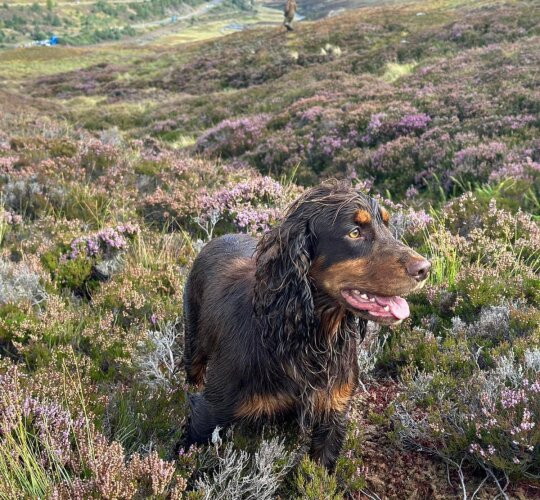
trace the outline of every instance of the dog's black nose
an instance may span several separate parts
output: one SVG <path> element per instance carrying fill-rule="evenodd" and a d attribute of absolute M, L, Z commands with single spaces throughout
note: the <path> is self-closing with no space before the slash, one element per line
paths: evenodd
<path fill-rule="evenodd" d="M 406 267 L 407 273 L 413 278 L 419 282 L 425 280 L 428 276 L 431 265 L 430 261 L 423 259 L 415 259 L 409 261 Z"/>

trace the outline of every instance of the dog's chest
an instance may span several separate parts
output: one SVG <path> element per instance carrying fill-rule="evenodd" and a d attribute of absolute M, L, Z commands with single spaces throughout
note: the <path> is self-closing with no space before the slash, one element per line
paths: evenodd
<path fill-rule="evenodd" d="M 341 411 L 345 410 L 352 394 L 355 388 L 353 367 L 349 366 L 345 363 L 336 362 L 334 365 L 328 366 L 326 371 L 322 372 L 309 372 L 309 370 L 303 371 L 293 365 L 288 367 L 287 375 L 292 384 L 289 387 L 289 391 L 296 395 L 294 406 L 301 411 L 326 412 L 333 410 L 337 411 Z"/>
<path fill-rule="evenodd" d="M 272 362 L 266 365 L 268 372 L 246 381 L 246 385 L 251 388 L 240 399 L 235 416 L 248 418 L 271 417 L 291 412 L 301 415 L 312 415 L 324 413 L 345 411 L 356 386 L 355 381 L 356 373 L 355 366 L 354 339 L 342 343 L 338 349 L 324 353 L 312 351 L 305 356 L 292 356 L 288 359 L 268 357 Z"/>

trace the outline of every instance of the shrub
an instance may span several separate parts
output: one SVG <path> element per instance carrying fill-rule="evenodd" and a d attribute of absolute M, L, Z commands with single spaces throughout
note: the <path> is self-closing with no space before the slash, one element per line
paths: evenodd
<path fill-rule="evenodd" d="M 171 383 L 175 380 L 181 363 L 182 355 L 180 344 L 180 325 L 176 322 L 168 322 L 160 326 L 162 327 L 158 330 L 150 330 L 147 332 L 148 340 L 141 345 L 141 352 L 136 360 L 143 382 L 152 387 L 161 387 L 166 389 L 171 387 Z M 154 316 L 150 320 L 155 322 Z"/>
<path fill-rule="evenodd" d="M 40 276 L 36 273 L 32 271 L 24 264 L 16 264 L 1 260 L 0 263 L 0 305 L 7 304 L 16 304 L 22 301 L 35 305 L 39 304 L 46 299 L 47 295 L 40 283 Z"/>
<path fill-rule="evenodd" d="M 285 449 L 283 442 L 275 438 L 270 440 L 263 440 L 259 447 L 252 455 L 244 451 L 235 450 L 231 442 L 219 447 L 219 427 L 213 438 L 215 444 L 214 453 L 206 459 L 216 463 L 212 467 L 212 473 L 205 473 L 196 482 L 196 487 L 204 499 L 222 498 L 226 499 L 249 498 L 255 498 L 269 499 L 274 498 L 275 494 L 281 485 L 281 481 L 291 466 L 291 456 Z"/>
<path fill-rule="evenodd" d="M 199 225 L 207 223 L 212 216 L 215 220 L 214 225 L 219 220 L 226 220 L 233 223 L 238 228 L 247 232 L 254 233 L 267 230 L 272 222 L 276 220 L 280 213 L 280 209 L 287 195 L 286 191 L 281 184 L 268 177 L 261 177 L 231 185 L 219 190 L 211 195 L 203 195 L 200 202 L 200 214 L 197 219 Z M 212 236 L 208 231 L 207 236 Z M 272 206 L 278 203 L 278 207 Z"/>
<path fill-rule="evenodd" d="M 471 146 L 456 152 L 453 161 L 454 166 L 452 174 L 463 182 L 469 180 L 477 182 L 483 182 L 487 181 L 492 172 L 502 165 L 502 162 L 506 152 L 506 146 L 499 142 L 492 142 L 487 144 L 480 144 L 476 146 Z"/>
<path fill-rule="evenodd" d="M 527 351 L 525 361 L 516 360 L 512 354 L 497 358 L 495 368 L 476 372 L 474 376 L 457 384 L 445 385 L 443 375 L 436 372 L 432 374 L 421 373 L 409 383 L 396 406 L 396 412 L 393 419 L 398 426 L 397 434 L 404 445 L 412 445 L 439 456 L 450 463 L 459 464 L 465 460 L 478 465 L 486 471 L 499 471 L 508 477 L 537 477 L 540 464 L 540 451 L 537 446 L 540 420 L 539 396 L 540 388 L 540 373 L 536 364 L 537 350 Z"/>
<path fill-rule="evenodd" d="M 299 464 L 295 474 L 294 483 L 295 493 L 301 498 L 313 500 L 324 498 L 334 500 L 338 500 L 344 497 L 339 492 L 337 485 L 336 478 L 328 473 L 323 467 L 315 463 L 305 456 Z"/>
<path fill-rule="evenodd" d="M 109 279 L 113 273 L 118 271 L 122 264 L 121 255 L 127 250 L 129 241 L 133 239 L 139 232 L 138 226 L 127 223 L 111 228 L 106 228 L 92 234 L 78 237 L 72 240 L 67 248 L 62 246 L 44 253 L 41 260 L 44 266 L 51 274 L 60 287 L 71 290 L 80 296 L 89 297 L 96 289 L 100 282 Z"/>
<path fill-rule="evenodd" d="M 232 156 L 237 156 L 253 148 L 260 137 L 269 117 L 263 114 L 234 120 L 224 120 L 214 127 L 208 130 L 197 139 L 196 150 L 224 158 L 228 158 Z"/>
<path fill-rule="evenodd" d="M 175 464 L 162 460 L 154 450 L 143 457 L 137 454 L 126 460 L 124 449 L 118 442 L 109 443 L 95 428 L 87 414 L 73 416 L 56 403 L 47 403 L 32 397 L 24 386 L 21 374 L 15 366 L 11 366 L 0 377 L 0 475 L 2 490 L 17 496 L 22 495 L 41 496 L 50 495 L 54 498 L 77 498 L 97 495 L 104 498 L 119 497 L 130 497 L 134 495 L 162 495 L 168 493 L 178 498 L 187 485 L 182 478 L 175 479 Z M 76 474 L 72 480 L 67 480 L 68 470 Z"/>

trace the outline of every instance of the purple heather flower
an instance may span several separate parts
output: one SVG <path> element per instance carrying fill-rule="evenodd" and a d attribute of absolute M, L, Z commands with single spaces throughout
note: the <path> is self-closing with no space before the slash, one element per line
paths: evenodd
<path fill-rule="evenodd" d="M 411 133 L 424 130 L 432 119 L 429 116 L 423 113 L 419 113 L 417 114 L 412 114 L 406 115 L 401 119 L 397 125 L 398 129 L 403 133 Z"/>
<path fill-rule="evenodd" d="M 87 254 L 87 255 L 92 256 L 94 256 L 98 254 L 99 250 L 99 245 L 97 241 L 93 238 L 88 238 L 86 246 Z"/>
<path fill-rule="evenodd" d="M 129 236 L 136 234 L 139 230 L 138 226 L 130 223 L 126 223 L 115 228 L 105 228 L 93 234 L 76 238 L 70 244 L 70 251 L 68 255 L 69 259 L 75 259 L 81 254 L 87 257 L 95 257 L 99 256 L 100 252 L 107 252 L 123 250 L 127 247 L 127 241 L 124 235 Z"/>
<path fill-rule="evenodd" d="M 371 116 L 370 123 L 369 121 L 367 128 L 369 133 L 370 132 L 375 132 L 379 130 L 383 124 L 383 120 L 387 117 L 386 113 L 382 112 L 381 113 L 377 113 Z"/>

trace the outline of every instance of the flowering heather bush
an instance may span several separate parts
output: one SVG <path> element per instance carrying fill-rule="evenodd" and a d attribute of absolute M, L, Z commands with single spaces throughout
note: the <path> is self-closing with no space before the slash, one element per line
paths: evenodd
<path fill-rule="evenodd" d="M 427 213 L 424 209 L 416 210 L 410 207 L 406 209 L 394 206 L 394 212 L 391 218 L 391 226 L 394 233 L 397 237 L 401 237 L 405 234 L 409 235 L 409 237 L 417 234 L 427 229 L 429 225 L 433 223 L 433 217 Z"/>
<path fill-rule="evenodd" d="M 345 146 L 349 144 L 349 138 L 343 139 L 337 130 L 331 130 L 321 133 L 307 135 L 306 159 L 312 169 L 316 172 L 320 172 L 326 169 L 333 157 L 335 155 Z"/>
<path fill-rule="evenodd" d="M 523 180 L 533 185 L 535 184 L 540 176 L 540 150 L 538 141 L 533 141 L 524 148 L 514 151 L 509 152 L 506 156 L 503 164 L 499 169 L 492 172 L 489 178 L 492 181 L 499 181 L 510 178 L 510 179 Z"/>
<path fill-rule="evenodd" d="M 390 112 L 382 112 L 376 113 L 371 116 L 366 128 L 365 135 L 361 137 L 362 142 L 369 144 L 376 144 L 380 142 L 391 140 L 399 136 L 419 133 L 425 131 L 432 119 L 426 114 L 414 112 L 414 109 L 410 109 L 409 112 L 400 117 L 396 116 L 396 110 L 390 110 Z M 407 110 L 406 106 L 403 111 Z"/>
<path fill-rule="evenodd" d="M 104 171 L 113 166 L 117 161 L 119 154 L 118 148 L 112 145 L 104 143 L 101 140 L 93 139 L 84 144 L 79 152 L 80 156 L 80 164 L 84 169 L 90 179 L 94 179 L 104 174 Z"/>
<path fill-rule="evenodd" d="M 259 139 L 266 124 L 269 118 L 267 115 L 261 114 L 250 117 L 243 118 L 235 120 L 224 120 L 214 127 L 206 131 L 197 141 L 196 147 L 198 151 L 202 151 L 215 156 L 220 156 L 226 158 L 239 155 L 253 148 Z"/>
<path fill-rule="evenodd" d="M 201 187 L 197 190 L 192 190 L 186 193 L 177 183 L 173 182 L 167 191 L 159 189 L 144 200 L 144 211 L 155 221 L 159 212 L 162 214 L 162 224 L 180 225 L 195 233 L 202 233 L 207 239 L 213 236 L 217 225 L 219 234 L 233 229 L 254 234 L 266 230 L 278 217 L 283 209 L 300 191 L 296 185 L 285 187 L 269 177 L 254 175 L 251 170 L 242 169 L 240 170 L 226 170 L 225 181 L 212 187 Z"/>
<path fill-rule="evenodd" d="M 238 208 L 235 213 L 234 220 L 238 228 L 244 230 L 248 233 L 255 234 L 269 230 L 272 224 L 278 220 L 281 214 L 280 209 L 274 208 L 262 208 L 254 209 L 250 207 Z"/>
<path fill-rule="evenodd" d="M 384 179 L 392 179 L 386 182 L 389 188 L 395 190 L 399 189 L 398 186 L 408 186 L 413 183 L 416 173 L 422 170 L 422 166 L 418 158 L 415 139 L 407 136 L 403 136 L 380 145 L 372 154 L 368 164 L 360 164 L 358 168 L 366 177 L 370 175 L 374 177 L 376 183 Z"/>
<path fill-rule="evenodd" d="M 20 224 L 22 221 L 22 217 L 19 215 L 8 211 L 4 211 L 3 216 L 3 217 L 5 224 L 11 225 L 16 224 Z"/>
<path fill-rule="evenodd" d="M 270 136 L 262 139 L 255 150 L 246 154 L 246 158 L 249 158 L 256 168 L 266 174 L 270 173 L 276 176 L 282 176 L 291 175 L 292 172 L 296 172 L 297 177 L 305 182 L 310 183 L 314 182 L 318 177 L 308 168 L 301 168 L 305 161 L 305 151 L 304 138 L 297 137 L 286 128 L 283 130 L 278 130 Z"/>
<path fill-rule="evenodd" d="M 540 466 L 539 434 L 540 416 L 540 374 L 534 361 L 538 355 L 538 349 L 526 351 L 525 362 L 516 360 L 512 355 L 497 357 L 495 368 L 477 373 L 474 377 L 458 384 L 451 384 L 444 374 L 421 374 L 409 384 L 396 406 L 395 422 L 399 424 L 398 434 L 402 444 L 417 446 L 457 463 L 464 459 L 480 464 L 484 470 L 502 471 L 507 477 L 538 477 Z"/>
<path fill-rule="evenodd" d="M 464 178 L 471 178 L 477 180 L 487 180 L 491 173 L 497 169 L 498 165 L 501 165 L 506 151 L 506 146 L 498 142 L 491 142 L 491 143 L 468 147 L 455 153 L 453 161 L 454 166 L 453 173 L 454 176 Z"/>
<path fill-rule="evenodd" d="M 282 196 L 284 191 L 280 183 L 268 177 L 259 177 L 245 182 L 241 182 L 218 191 L 212 195 L 204 197 L 202 201 L 202 205 L 204 209 L 223 209 L 223 207 L 229 208 L 235 205 L 252 201 L 259 202 L 270 202 Z"/>
<path fill-rule="evenodd" d="M 8 173 L 12 171 L 13 171 L 14 167 L 18 160 L 18 157 L 14 156 L 6 156 L 4 157 L 0 157 L 0 167 L 2 174 Z"/>
<path fill-rule="evenodd" d="M 109 444 L 103 437 L 98 435 L 88 449 L 83 446 L 80 453 L 85 458 L 81 464 L 88 468 L 92 479 L 77 479 L 70 483 L 63 483 L 53 489 L 52 498 L 64 499 L 79 498 L 85 498 L 96 496 L 103 498 L 132 498 L 139 495 L 145 497 L 163 495 L 169 492 L 172 498 L 180 498 L 183 490 L 187 487 L 185 481 L 173 479 L 175 469 L 174 465 L 159 458 L 156 452 L 152 452 L 143 458 L 136 454 L 126 463 L 123 449 L 119 443 Z"/>
<path fill-rule="evenodd" d="M 163 460 L 153 451 L 143 457 L 137 454 L 128 459 L 120 443 L 116 442 L 109 443 L 94 427 L 87 415 L 72 416 L 56 403 L 49 403 L 33 398 L 25 387 L 25 381 L 16 366 L 10 366 L 0 377 L 0 468 L 0 484 L 3 492 L 17 497 L 23 493 L 54 498 L 88 498 L 96 495 L 102 498 L 130 498 L 136 495 L 161 495 L 167 492 L 178 499 L 187 485 L 181 477 L 175 478 L 175 465 Z M 65 480 L 70 471 L 76 477 L 71 481 Z M 33 482 L 37 477 L 41 482 Z"/>
<path fill-rule="evenodd" d="M 96 288 L 99 282 L 107 279 L 121 268 L 122 262 L 122 255 L 128 248 L 128 244 L 140 230 L 136 224 L 127 223 L 111 228 L 106 228 L 90 235 L 75 237 L 68 246 L 60 245 L 55 249 L 44 252 L 41 259 L 44 266 L 51 274 L 56 283 L 62 288 L 71 289 L 76 295 L 88 297 Z"/>
<path fill-rule="evenodd" d="M 289 195 L 280 183 L 268 177 L 259 177 L 248 181 L 230 185 L 210 195 L 203 195 L 200 199 L 200 214 L 197 219 L 199 223 L 206 222 L 211 216 L 217 221 L 221 219 L 228 219 L 240 229 L 250 233 L 254 233 L 267 230 L 278 217 L 285 201 Z M 270 206 L 275 204 L 279 206 Z"/>
<path fill-rule="evenodd" d="M 508 161 L 501 167 L 497 171 L 493 171 L 490 175 L 490 180 L 500 180 L 510 178 L 524 180 L 528 183 L 536 183 L 538 178 L 540 177 L 540 163 L 534 161 L 528 157 L 521 161 Z"/>
<path fill-rule="evenodd" d="M 397 127 L 398 130 L 405 134 L 415 133 L 417 132 L 424 131 L 427 127 L 431 120 L 431 119 L 427 114 L 423 113 L 418 113 L 416 114 L 410 114 L 405 116 L 398 122 Z"/>
<path fill-rule="evenodd" d="M 129 241 L 125 238 L 132 238 L 139 233 L 139 227 L 130 223 L 126 223 L 113 228 L 106 228 L 94 234 L 77 238 L 70 243 L 70 251 L 68 257 L 75 260 L 78 256 L 106 259 L 110 258 L 121 251 L 127 249 Z"/>

